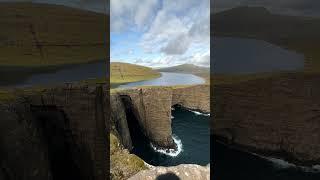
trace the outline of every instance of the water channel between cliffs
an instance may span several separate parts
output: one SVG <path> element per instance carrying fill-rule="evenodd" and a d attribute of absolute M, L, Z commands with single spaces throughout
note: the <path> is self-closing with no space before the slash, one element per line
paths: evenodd
<path fill-rule="evenodd" d="M 177 151 L 171 152 L 163 150 L 157 150 L 146 138 L 141 132 L 137 132 L 137 128 L 131 124 L 130 132 L 132 129 L 136 129 L 134 133 L 133 142 L 134 148 L 132 152 L 140 157 L 149 164 L 157 166 L 170 166 L 182 164 L 192 164 L 207 165 L 210 161 L 210 129 L 209 122 L 210 118 L 208 114 L 204 114 L 194 111 L 190 111 L 179 106 L 175 106 L 172 111 L 172 126 L 173 136 L 174 140 L 178 147 Z"/>
<path fill-rule="evenodd" d="M 186 109 L 180 106 L 174 106 L 172 109 L 172 124 L 171 124 L 174 143 L 177 145 L 177 150 L 158 149 L 152 144 L 150 142 L 141 131 L 137 121 L 132 112 L 127 112 L 128 123 L 134 149 L 131 152 L 137 155 L 149 164 L 157 166 L 172 166 L 182 164 L 193 164 L 206 165 L 210 163 L 210 119 L 209 114 L 204 114 Z M 121 88 L 130 88 L 138 86 L 150 85 L 159 86 L 185 85 L 202 84 L 205 82 L 202 78 L 191 74 L 169 73 L 162 73 L 161 77 L 153 80 L 143 81 L 135 83 L 131 83 L 118 87 Z"/>

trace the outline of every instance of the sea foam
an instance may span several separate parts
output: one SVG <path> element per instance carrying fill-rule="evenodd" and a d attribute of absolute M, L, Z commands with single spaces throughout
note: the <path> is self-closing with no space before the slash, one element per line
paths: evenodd
<path fill-rule="evenodd" d="M 208 116 L 210 116 L 210 113 L 206 114 L 208 113 L 202 113 L 198 111 L 190 110 L 188 111 L 192 112 L 197 115 Z"/>
<path fill-rule="evenodd" d="M 258 156 L 261 157 L 267 160 L 267 161 L 272 162 L 275 167 L 281 169 L 286 169 L 291 168 L 300 169 L 301 171 L 313 173 L 319 173 L 320 171 L 320 165 L 306 166 L 302 166 L 291 163 L 282 159 L 272 157 Z"/>
<path fill-rule="evenodd" d="M 175 157 L 179 155 L 183 150 L 183 147 L 181 139 L 177 138 L 179 137 L 175 135 L 173 135 L 173 140 L 176 145 L 177 145 L 177 149 L 166 149 L 158 148 L 154 145 L 151 142 L 150 144 L 154 151 L 158 152 L 162 154 L 164 154 L 168 156 Z"/>

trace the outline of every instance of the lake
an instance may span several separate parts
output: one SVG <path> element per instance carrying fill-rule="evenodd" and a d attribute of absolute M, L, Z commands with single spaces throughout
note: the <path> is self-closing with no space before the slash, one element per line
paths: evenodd
<path fill-rule="evenodd" d="M 167 72 L 161 72 L 161 77 L 155 79 L 143 81 L 129 83 L 118 86 L 118 88 L 130 88 L 140 86 L 167 86 L 186 85 L 190 85 L 201 84 L 205 83 L 205 80 L 203 78 L 196 76 L 192 74 L 175 73 Z"/>
<path fill-rule="evenodd" d="M 103 60 L 99 62 L 69 66 L 63 67 L 62 67 L 57 70 L 53 72 L 37 74 L 35 74 L 31 76 L 22 82 L 16 84 L 11 86 L 20 87 L 43 86 L 48 85 L 52 86 L 54 85 L 68 83 L 72 83 L 81 81 L 89 79 L 99 78 L 106 77 L 106 64 Z"/>
<path fill-rule="evenodd" d="M 291 51 L 287 50 L 275 45 L 259 40 L 240 38 L 216 37 L 213 43 L 213 58 L 211 64 L 213 69 L 213 73 L 220 74 L 237 74 L 260 73 L 268 72 L 287 71 L 291 71 L 302 70 L 304 67 L 304 55 Z"/>

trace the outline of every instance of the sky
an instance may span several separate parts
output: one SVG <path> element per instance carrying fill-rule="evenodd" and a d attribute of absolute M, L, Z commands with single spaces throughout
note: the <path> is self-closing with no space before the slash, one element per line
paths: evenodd
<path fill-rule="evenodd" d="M 210 64 L 210 0 L 110 0 L 111 44 L 111 62 L 124 62 L 147 66 L 155 68 L 158 67 L 165 67 L 189 63 L 208 67 Z"/>

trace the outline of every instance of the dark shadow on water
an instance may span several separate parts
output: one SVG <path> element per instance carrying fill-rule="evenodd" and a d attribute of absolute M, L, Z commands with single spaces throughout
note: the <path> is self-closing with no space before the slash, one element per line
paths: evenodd
<path fill-rule="evenodd" d="M 213 161 L 214 162 L 213 167 L 214 171 L 213 175 L 213 179 L 222 180 L 247 179 L 245 180 L 320 180 L 320 173 L 304 171 L 296 167 L 279 167 L 279 165 L 272 162 L 266 160 L 255 155 L 233 149 L 222 144 L 214 140 L 213 136 L 211 136 L 212 149 Z"/>
<path fill-rule="evenodd" d="M 209 117 L 205 116 L 196 115 L 192 112 L 177 106 L 172 113 L 173 118 L 172 122 L 172 130 L 177 139 L 181 140 L 182 146 L 183 151 L 177 156 L 171 156 L 155 151 L 150 145 L 150 141 L 144 134 L 141 130 L 138 119 L 135 115 L 134 109 L 131 101 L 130 97 L 126 96 L 121 96 L 122 101 L 126 108 L 126 115 L 131 138 L 132 142 L 133 148 L 131 152 L 136 155 L 143 159 L 146 163 L 156 166 L 172 166 L 182 164 L 196 164 L 205 165 L 209 163 L 209 156 L 210 152 L 209 148 L 210 144 Z M 192 130 L 189 128 L 192 127 Z"/>
<path fill-rule="evenodd" d="M 175 174 L 170 172 L 165 174 L 160 175 L 155 179 L 157 180 L 180 180 L 180 178 Z"/>

